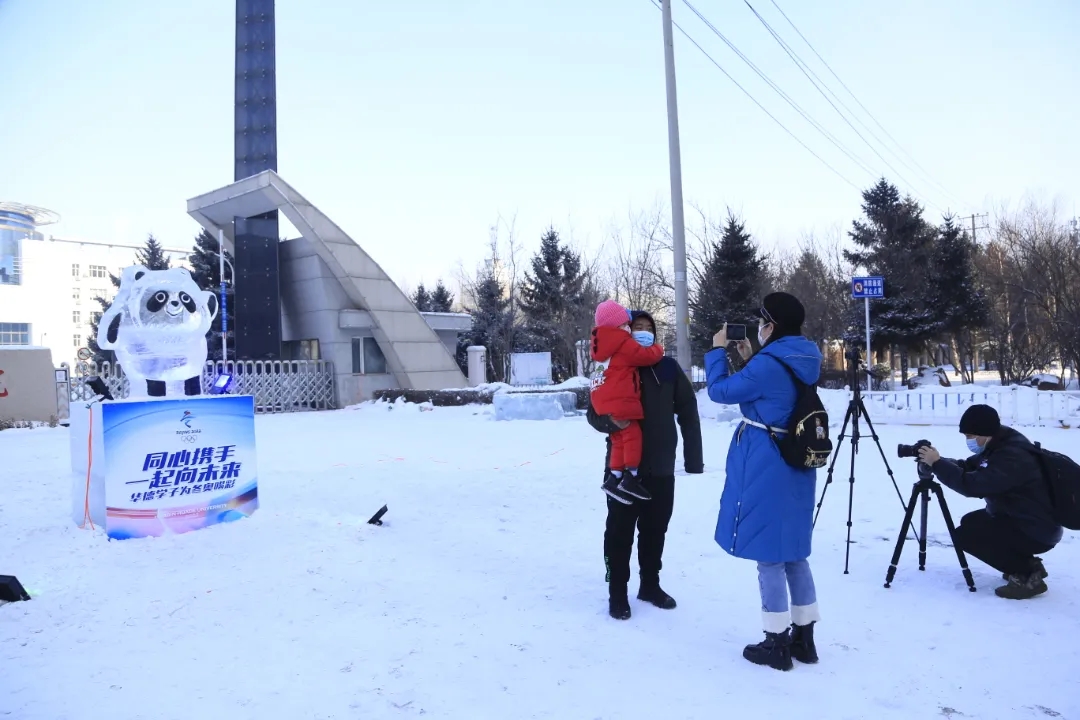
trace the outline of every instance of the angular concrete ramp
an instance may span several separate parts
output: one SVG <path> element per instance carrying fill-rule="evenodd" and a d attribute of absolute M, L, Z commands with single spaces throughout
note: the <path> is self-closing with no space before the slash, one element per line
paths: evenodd
<path fill-rule="evenodd" d="M 372 332 L 398 384 L 405 389 L 438 389 L 466 387 L 467 383 L 455 360 L 409 299 L 372 258 L 338 226 L 273 171 L 268 170 L 188 201 L 188 213 L 216 237 L 219 229 L 226 231 L 226 248 L 232 245 L 233 218 L 247 217 L 279 209 L 314 248 L 319 256 L 330 269 L 357 310 L 367 310 L 374 322 Z"/>

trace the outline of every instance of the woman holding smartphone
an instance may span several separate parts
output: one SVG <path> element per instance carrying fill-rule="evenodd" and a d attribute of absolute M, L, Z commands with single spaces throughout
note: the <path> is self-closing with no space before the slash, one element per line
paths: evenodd
<path fill-rule="evenodd" d="M 793 657 L 803 663 L 818 662 L 813 635 L 814 624 L 820 619 L 814 583 L 807 558 L 810 554 L 816 471 L 787 465 L 769 431 L 784 433 L 796 404 L 798 390 L 792 374 L 807 386 L 818 382 L 822 357 L 815 344 L 800 334 L 806 313 L 800 301 L 788 293 L 772 293 L 764 298 L 759 314 L 758 338 L 762 349 L 754 355 L 746 338 L 735 344 L 746 365 L 738 373 L 731 373 L 727 352 L 728 340 L 726 326 L 715 335 L 712 349 L 705 357 L 708 394 L 715 403 L 739 405 L 744 417 L 730 444 L 726 468 L 727 473 L 715 535 L 716 542 L 732 556 L 757 561 L 766 640 L 746 647 L 742 655 L 752 663 L 790 671 Z"/>

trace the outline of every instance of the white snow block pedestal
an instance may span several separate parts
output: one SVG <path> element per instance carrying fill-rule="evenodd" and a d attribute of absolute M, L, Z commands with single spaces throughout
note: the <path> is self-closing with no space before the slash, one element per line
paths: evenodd
<path fill-rule="evenodd" d="M 72 518 L 78 526 L 91 521 L 113 540 L 182 533 L 250 516 L 258 508 L 254 397 L 222 395 L 96 402 L 88 408 L 86 403 L 74 403 L 71 408 L 70 443 L 72 479 Z"/>
<path fill-rule="evenodd" d="M 551 392 L 549 393 L 501 393 L 494 395 L 493 402 L 495 409 L 495 420 L 558 420 L 575 411 L 576 405 L 576 395 L 571 392 Z"/>

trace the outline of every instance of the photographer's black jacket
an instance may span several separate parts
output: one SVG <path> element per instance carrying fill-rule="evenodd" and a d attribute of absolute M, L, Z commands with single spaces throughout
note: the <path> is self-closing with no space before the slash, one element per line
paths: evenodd
<path fill-rule="evenodd" d="M 942 483 L 964 496 L 986 499 L 986 510 L 993 516 L 1005 516 L 1011 519 L 1021 531 L 1036 541 L 1053 546 L 1061 540 L 1063 529 L 1053 519 L 1049 489 L 1035 454 L 1035 447 L 1026 437 L 1012 428 L 1002 427 L 987 444 L 982 453 L 963 460 L 941 459 L 933 465 L 933 471 Z"/>
<path fill-rule="evenodd" d="M 670 477 L 674 475 L 678 437 L 675 420 L 681 428 L 685 469 L 687 473 L 696 474 L 703 472 L 702 438 L 696 397 L 690 381 L 674 359 L 665 356 L 657 365 L 639 369 L 644 418 L 641 422 L 643 433 L 643 453 L 640 472 L 656 477 Z M 598 416 L 590 404 L 587 414 L 588 423 L 599 432 L 610 433 L 618 429 L 608 416 Z M 610 453 L 610 439 L 608 439 L 608 453 Z"/>

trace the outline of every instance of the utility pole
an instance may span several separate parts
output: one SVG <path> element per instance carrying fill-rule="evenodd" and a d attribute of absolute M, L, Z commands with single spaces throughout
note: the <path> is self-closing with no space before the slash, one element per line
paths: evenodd
<path fill-rule="evenodd" d="M 672 212 L 676 337 L 677 361 L 684 372 L 689 373 L 691 368 L 691 354 L 689 338 L 689 312 L 683 199 L 675 69 L 674 58 L 671 0 L 661 0 L 665 57 L 670 177 Z"/>
<path fill-rule="evenodd" d="M 976 243 L 976 231 L 979 229 L 985 230 L 990 228 L 988 224 L 976 226 L 976 219 L 984 219 L 988 218 L 988 214 L 984 213 L 982 214 L 973 214 L 965 218 L 960 218 L 970 220 L 971 228 L 972 241 Z"/>

